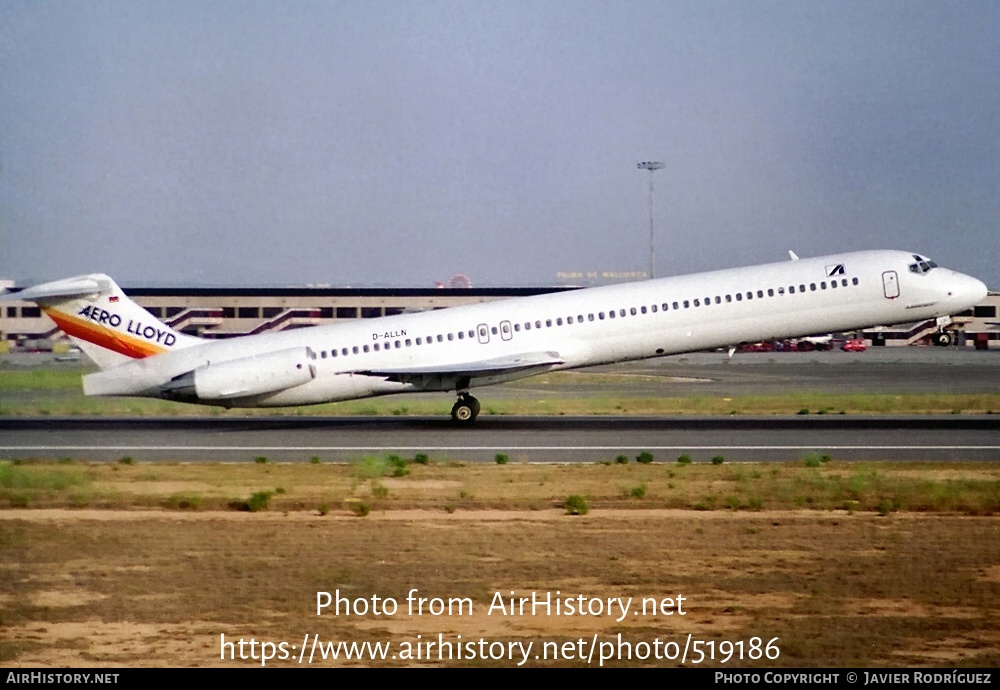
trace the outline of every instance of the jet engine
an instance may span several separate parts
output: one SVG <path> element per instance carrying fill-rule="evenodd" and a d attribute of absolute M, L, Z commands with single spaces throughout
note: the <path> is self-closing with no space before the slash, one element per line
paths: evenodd
<path fill-rule="evenodd" d="M 161 389 L 163 397 L 182 400 L 221 401 L 274 393 L 307 383 L 316 377 L 316 367 L 309 362 L 315 357 L 308 347 L 284 350 L 205 365 L 175 377 Z"/>

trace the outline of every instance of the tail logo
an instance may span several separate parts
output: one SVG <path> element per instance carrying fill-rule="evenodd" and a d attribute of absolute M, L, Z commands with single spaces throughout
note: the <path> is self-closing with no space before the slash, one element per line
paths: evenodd
<path fill-rule="evenodd" d="M 78 316 L 83 316 L 99 324 L 107 324 L 112 327 L 116 328 L 120 326 L 122 320 L 119 315 L 105 310 L 90 306 L 88 306 L 78 312 Z"/>
<path fill-rule="evenodd" d="M 176 341 L 176 336 L 170 332 L 159 329 L 153 326 L 143 326 L 141 322 L 129 319 L 125 332 L 168 347 L 172 346 Z M 78 316 L 85 317 L 98 324 L 106 324 L 117 329 L 122 323 L 123 319 L 117 314 L 92 306 L 88 306 L 78 312 Z"/>
<path fill-rule="evenodd" d="M 175 342 L 176 336 L 171 333 L 161 332 L 163 344 L 156 344 L 148 341 L 157 339 L 156 329 L 140 326 L 139 338 L 130 337 L 117 329 L 124 322 L 120 315 L 95 307 L 86 307 L 75 315 L 64 313 L 50 307 L 43 307 L 43 311 L 68 335 L 107 350 L 132 358 L 143 358 L 167 352 L 167 347 Z M 130 333 L 137 333 L 133 322 L 129 320 Z M 150 330 L 149 337 L 143 334 Z"/>

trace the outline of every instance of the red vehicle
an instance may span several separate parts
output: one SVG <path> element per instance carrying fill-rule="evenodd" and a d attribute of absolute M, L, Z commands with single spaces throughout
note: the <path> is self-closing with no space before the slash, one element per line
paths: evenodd
<path fill-rule="evenodd" d="M 764 342 L 750 343 L 744 343 L 739 346 L 739 350 L 742 352 L 770 352 L 774 351 L 774 344 L 769 341 Z"/>
<path fill-rule="evenodd" d="M 851 339 L 845 341 L 841 347 L 842 350 L 846 352 L 864 352 L 867 348 L 867 342 L 863 339 Z"/>

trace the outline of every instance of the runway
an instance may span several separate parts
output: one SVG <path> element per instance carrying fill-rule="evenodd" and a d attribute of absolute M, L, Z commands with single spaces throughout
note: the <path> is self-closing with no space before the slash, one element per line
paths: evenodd
<path fill-rule="evenodd" d="M 438 461 L 493 462 L 497 453 L 506 454 L 512 462 L 595 462 L 650 452 L 658 462 L 675 461 L 679 454 L 689 454 L 696 463 L 720 454 L 728 461 L 767 461 L 799 459 L 811 451 L 829 455 L 835 460 L 950 461 L 1000 461 L 1000 415 L 899 416 L 828 416 L 736 417 L 481 417 L 473 428 L 455 428 L 447 418 L 395 417 L 101 418 L 0 418 L 0 457 L 112 461 L 128 456 L 139 462 L 198 461 L 252 462 L 260 456 L 272 461 L 353 461 L 368 455 L 426 453 Z"/>

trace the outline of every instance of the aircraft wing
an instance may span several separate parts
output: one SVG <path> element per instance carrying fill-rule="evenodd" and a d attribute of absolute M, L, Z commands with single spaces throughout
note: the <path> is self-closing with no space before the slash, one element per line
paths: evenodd
<path fill-rule="evenodd" d="M 463 379 L 466 386 L 471 379 L 499 376 L 532 370 L 540 370 L 566 362 L 555 352 L 538 352 L 521 354 L 463 363 L 453 363 L 430 366 L 396 367 L 355 371 L 356 374 L 381 377 L 401 383 L 412 383 L 421 387 L 433 388 L 461 386 Z"/>

